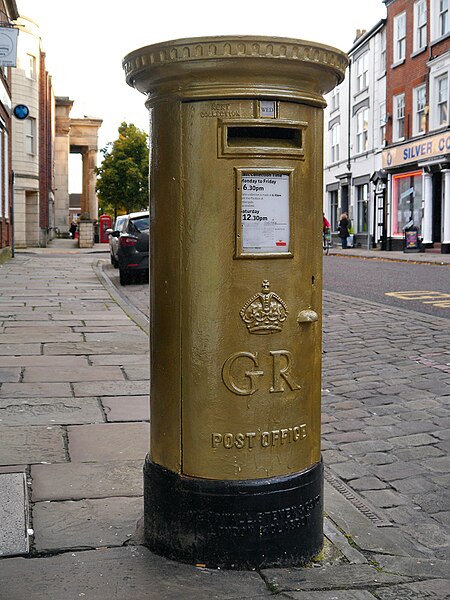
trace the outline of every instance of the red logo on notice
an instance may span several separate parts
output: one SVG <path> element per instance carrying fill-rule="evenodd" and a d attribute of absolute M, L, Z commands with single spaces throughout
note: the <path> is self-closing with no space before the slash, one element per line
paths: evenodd
<path fill-rule="evenodd" d="M 279 240 L 281 241 L 277 241 L 276 243 L 276 246 L 286 246 L 286 242 Z"/>

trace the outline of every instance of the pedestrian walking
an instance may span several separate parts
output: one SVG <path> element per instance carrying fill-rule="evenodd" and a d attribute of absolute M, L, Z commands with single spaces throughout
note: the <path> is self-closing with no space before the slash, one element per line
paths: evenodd
<path fill-rule="evenodd" d="M 347 249 L 347 239 L 349 235 L 349 230 L 351 226 L 351 223 L 348 217 L 347 213 L 342 213 L 338 225 L 338 235 L 341 240 L 342 249 Z"/>
<path fill-rule="evenodd" d="M 75 238 L 75 234 L 77 230 L 77 224 L 76 220 L 72 220 L 71 225 L 70 223 L 69 233 L 72 239 Z"/>

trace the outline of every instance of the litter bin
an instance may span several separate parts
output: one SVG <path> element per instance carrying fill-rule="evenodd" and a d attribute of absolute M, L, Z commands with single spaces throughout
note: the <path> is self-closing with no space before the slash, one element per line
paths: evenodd
<path fill-rule="evenodd" d="M 322 152 L 324 95 L 343 79 L 347 61 L 345 54 L 323 45 L 298 40 L 247 36 L 175 40 L 139 49 L 126 56 L 123 62 L 127 83 L 146 95 L 150 118 L 150 142 L 151 444 L 144 466 L 145 540 L 153 551 L 183 561 L 227 568 L 251 568 L 304 563 L 321 549 L 323 541 L 323 472 L 320 450 L 322 251 Z"/>

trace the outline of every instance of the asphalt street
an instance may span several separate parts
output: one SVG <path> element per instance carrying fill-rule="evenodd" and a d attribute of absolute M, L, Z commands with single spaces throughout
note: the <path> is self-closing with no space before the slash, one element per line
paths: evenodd
<path fill-rule="evenodd" d="M 142 463 L 148 448 L 149 423 L 148 394 L 148 284 L 119 287 L 105 247 L 82 253 L 62 243 L 47 250 L 22 253 L 0 267 L 0 488 L 13 495 L 13 484 L 23 474 L 27 493 L 15 497 L 14 509 L 29 508 L 27 544 L 23 548 L 17 526 L 8 537 L 1 519 L 0 600 L 49 600 L 240 599 L 279 598 L 301 600 L 444 600 L 450 597 L 449 459 L 450 417 L 450 319 L 409 310 L 407 302 L 399 307 L 331 291 L 324 292 L 323 347 L 323 411 L 322 450 L 325 466 L 325 550 L 311 566 L 257 571 L 224 571 L 172 562 L 148 551 L 142 540 Z M 15 533 L 19 549 L 5 549 Z"/>

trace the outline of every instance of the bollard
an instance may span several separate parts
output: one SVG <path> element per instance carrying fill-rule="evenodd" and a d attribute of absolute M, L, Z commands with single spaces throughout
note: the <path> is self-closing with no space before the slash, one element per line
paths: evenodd
<path fill-rule="evenodd" d="M 343 80 L 347 59 L 343 53 L 323 45 L 293 39 L 244 36 L 174 40 L 130 52 L 123 60 L 127 83 L 146 95 L 150 121 L 150 279 L 151 443 L 144 467 L 144 515 L 146 544 L 155 552 L 180 561 L 222 568 L 251 568 L 303 564 L 320 551 L 323 543 L 323 469 L 320 452 L 322 252 L 322 185 L 323 95 Z"/>

